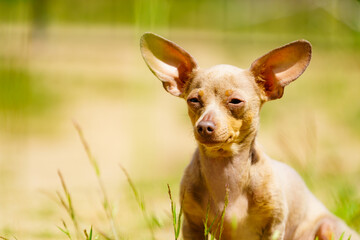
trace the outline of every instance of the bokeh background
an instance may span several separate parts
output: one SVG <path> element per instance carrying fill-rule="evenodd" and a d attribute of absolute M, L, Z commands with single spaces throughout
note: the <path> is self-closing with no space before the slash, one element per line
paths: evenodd
<path fill-rule="evenodd" d="M 312 191 L 335 213 L 356 229 L 360 227 L 360 1 L 356 0 L 242 0 L 105 0 L 0 0 L 0 236 L 10 239 L 69 239 L 59 228 L 64 220 L 75 238 L 72 221 L 57 199 L 57 192 L 63 195 L 57 170 L 61 171 L 70 192 L 81 230 L 93 226 L 97 236 L 102 239 L 101 232 L 113 239 L 150 239 L 151 235 L 147 223 L 119 164 L 126 168 L 146 206 L 146 214 L 158 222 L 153 228 L 156 239 L 173 239 L 170 205 L 166 184 L 170 183 L 176 203 L 182 172 L 189 161 L 196 145 L 183 101 L 166 93 L 159 82 L 150 72 L 143 61 L 139 49 L 139 38 L 143 32 L 152 31 L 176 42 L 193 55 L 202 67 L 225 63 L 248 69 L 253 60 L 270 50 L 297 39 L 308 39 L 313 45 L 312 62 L 303 76 L 287 87 L 283 98 L 266 104 L 262 110 L 259 140 L 270 157 L 289 163 L 301 174 Z M 78 122 L 98 163 L 119 238 L 114 237 L 102 205 L 103 197 L 96 175 L 72 122 Z"/>

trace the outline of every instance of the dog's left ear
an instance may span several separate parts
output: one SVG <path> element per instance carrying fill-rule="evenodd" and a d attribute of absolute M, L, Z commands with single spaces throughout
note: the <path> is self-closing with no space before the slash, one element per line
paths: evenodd
<path fill-rule="evenodd" d="M 166 91 L 176 96 L 181 96 L 185 90 L 186 86 L 191 78 L 194 70 L 197 69 L 197 65 L 193 57 L 178 45 L 164 38 L 152 33 L 145 33 L 140 40 L 140 46 L 142 55 L 146 63 L 152 72 L 161 80 Z"/>
<path fill-rule="evenodd" d="M 265 99 L 269 100 L 281 98 L 283 94 L 284 87 L 299 77 L 306 69 L 311 59 L 311 44 L 305 40 L 299 40 L 273 50 L 265 55 L 254 61 L 249 69 L 253 74 L 258 85 L 264 91 Z"/>

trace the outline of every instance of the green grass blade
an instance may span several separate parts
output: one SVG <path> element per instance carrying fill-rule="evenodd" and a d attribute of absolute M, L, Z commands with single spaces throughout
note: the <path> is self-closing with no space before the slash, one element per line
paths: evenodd
<path fill-rule="evenodd" d="M 72 239 L 70 233 L 67 229 L 64 229 L 58 226 L 56 227 L 62 232 L 71 240 Z"/>
<path fill-rule="evenodd" d="M 91 225 L 89 236 L 89 240 L 92 240 L 93 229 Z"/>
<path fill-rule="evenodd" d="M 343 240 L 345 232 L 344 231 L 341 235 L 339 240 Z"/>
<path fill-rule="evenodd" d="M 216 228 L 214 234 L 211 235 L 211 240 L 212 238 L 213 240 L 219 231 L 219 236 L 217 240 L 221 240 L 222 235 L 223 231 L 223 225 L 225 217 L 226 210 L 228 205 L 229 190 L 227 187 L 226 190 L 224 202 L 224 206 L 220 216 L 220 222 L 218 223 Z M 217 215 L 213 222 L 218 218 L 218 213 Z M 209 229 L 212 227 L 211 225 Z"/>
<path fill-rule="evenodd" d="M 180 234 L 181 224 L 182 220 L 180 219 L 182 219 L 183 209 L 183 202 L 185 198 L 185 192 L 184 195 L 182 197 L 182 201 L 180 207 L 180 209 L 177 222 L 177 227 L 176 238 L 178 238 Z"/>
<path fill-rule="evenodd" d="M 168 189 L 168 193 L 171 205 L 172 221 L 175 238 L 175 240 L 178 238 L 177 233 L 177 222 L 176 211 L 176 207 L 172 197 L 171 189 L 168 183 L 167 185 Z"/>
<path fill-rule="evenodd" d="M 210 210 L 210 201 L 208 201 L 206 213 L 204 224 L 204 236 L 206 240 L 207 240 L 210 232 L 209 233 L 210 229 L 208 227 L 209 214 Z"/>

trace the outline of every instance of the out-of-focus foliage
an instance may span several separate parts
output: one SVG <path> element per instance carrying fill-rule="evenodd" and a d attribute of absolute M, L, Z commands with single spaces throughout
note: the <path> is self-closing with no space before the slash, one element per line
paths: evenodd
<path fill-rule="evenodd" d="M 262 0 L 255 1 L 249 0 L 184 0 L 180 1 L 172 0 L 110 0 L 106 1 L 86 0 L 0 0 L 0 20 L 5 21 L 14 21 L 41 20 L 50 22 L 73 23 L 133 24 L 138 23 L 144 26 L 152 25 L 158 27 L 173 27 L 236 30 L 252 27 L 263 27 L 261 30 L 272 31 L 275 26 L 277 30 L 282 29 L 297 31 L 304 29 L 314 32 L 326 32 L 330 29 L 335 30 L 337 23 L 346 25 L 349 31 L 360 31 L 359 12 L 360 8 L 358 0 L 300 0 L 296 1 L 276 0 L 272 1 Z"/>

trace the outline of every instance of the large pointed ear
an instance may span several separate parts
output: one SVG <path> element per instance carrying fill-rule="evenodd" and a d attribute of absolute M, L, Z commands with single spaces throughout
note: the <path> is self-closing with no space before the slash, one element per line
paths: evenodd
<path fill-rule="evenodd" d="M 164 88 L 170 93 L 176 96 L 181 96 L 192 76 L 193 71 L 198 67 L 192 56 L 183 49 L 174 43 L 157 35 L 150 33 L 145 33 L 140 40 L 140 46 L 142 55 L 146 63 L 150 69 L 163 83 Z"/>
<path fill-rule="evenodd" d="M 250 70 L 253 74 L 257 83 L 264 93 L 266 100 L 281 98 L 283 94 L 284 87 L 299 77 L 306 69 L 311 59 L 311 44 L 305 40 L 299 40 L 273 50 L 252 63 Z"/>

